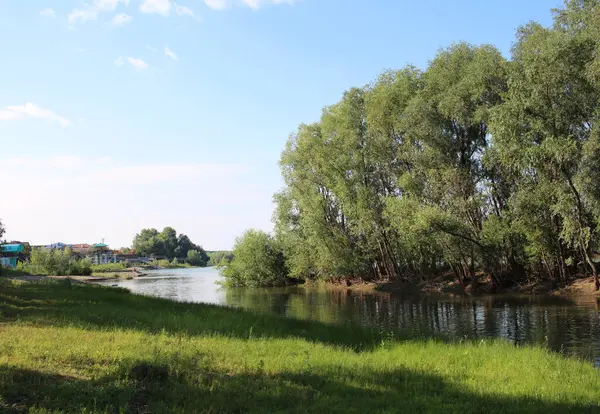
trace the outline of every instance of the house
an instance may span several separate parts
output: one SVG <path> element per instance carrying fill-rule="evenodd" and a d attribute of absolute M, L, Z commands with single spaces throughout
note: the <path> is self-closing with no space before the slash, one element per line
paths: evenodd
<path fill-rule="evenodd" d="M 87 257 L 90 258 L 93 264 L 102 264 L 117 263 L 117 257 L 113 251 L 109 249 L 109 246 L 103 243 L 96 243 L 91 246 L 87 254 Z"/>
<path fill-rule="evenodd" d="M 72 253 L 81 257 L 87 257 L 89 253 L 92 246 L 84 243 L 85 244 L 72 244 L 71 247 Z"/>
<path fill-rule="evenodd" d="M 129 265 L 144 264 L 148 264 L 150 261 L 150 259 L 146 257 L 140 257 L 133 253 L 120 253 L 118 254 L 117 255 L 117 261 L 121 263 L 125 263 Z"/>
<path fill-rule="evenodd" d="M 41 247 L 43 247 L 49 249 L 55 249 L 62 250 L 66 248 L 66 247 L 70 247 L 70 245 L 60 242 L 56 242 L 58 243 L 54 243 L 47 245 Z"/>
<path fill-rule="evenodd" d="M 6 244 L 0 246 L 0 264 L 4 267 L 12 268 L 16 268 L 18 261 L 24 261 L 25 249 L 25 245 L 20 243 L 18 244 Z"/>

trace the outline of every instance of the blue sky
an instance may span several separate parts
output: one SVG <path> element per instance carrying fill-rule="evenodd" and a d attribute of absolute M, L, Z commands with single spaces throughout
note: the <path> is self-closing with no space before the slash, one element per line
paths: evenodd
<path fill-rule="evenodd" d="M 208 249 L 227 249 L 244 229 L 251 227 L 271 230 L 272 194 L 282 186 L 277 163 L 288 135 L 301 123 L 317 120 L 323 106 L 337 102 L 345 89 L 370 83 L 384 68 L 400 68 L 408 63 L 424 68 L 440 48 L 457 41 L 494 44 L 508 57 L 516 28 L 531 19 L 550 25 L 550 9 L 562 5 L 559 0 L 502 1 L 450 0 L 179 0 L 0 0 L 0 181 L 4 186 L 0 199 L 0 216 L 7 229 L 6 237 L 39 244 L 60 241 L 74 243 L 105 241 L 113 247 L 129 245 L 135 233 L 145 227 L 172 226 Z"/>

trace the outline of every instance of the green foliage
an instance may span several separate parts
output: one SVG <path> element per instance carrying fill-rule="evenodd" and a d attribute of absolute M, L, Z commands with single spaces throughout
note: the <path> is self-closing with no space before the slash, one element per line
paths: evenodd
<path fill-rule="evenodd" d="M 92 274 L 92 266 L 90 261 L 86 259 L 80 259 L 73 256 L 71 251 L 68 247 L 64 249 L 51 249 L 41 248 L 32 250 L 30 260 L 22 269 L 34 274 L 42 274 L 54 276 L 69 276 L 73 275 L 80 276 L 87 276 Z"/>
<path fill-rule="evenodd" d="M 129 294 L 124 290 L 97 286 L 47 282 L 20 284 L 0 280 L 0 314 L 4 318 L 0 340 L 0 412 L 219 412 L 364 413 L 368 412 L 539 413 L 595 412 L 599 411 L 600 375 L 591 363 L 565 357 L 540 348 L 518 346 L 500 341 L 443 341 L 414 338 L 396 332 L 387 335 L 355 325 L 341 326 L 261 314 L 212 305 L 183 303 Z"/>
<path fill-rule="evenodd" d="M 439 52 L 423 72 L 410 66 L 398 71 L 386 71 L 367 87 L 349 89 L 338 103 L 325 108 L 319 121 L 310 125 L 302 124 L 289 138 L 280 162 L 285 188 L 275 196 L 275 239 L 283 250 L 290 277 L 305 279 L 334 279 L 342 277 L 381 279 L 423 278 L 453 272 L 462 283 L 468 283 L 480 271 L 490 275 L 494 284 L 505 285 L 527 278 L 546 278 L 559 285 L 580 274 L 598 274 L 592 258 L 600 248 L 600 126 L 597 121 L 600 98 L 600 1 L 567 0 L 564 9 L 555 11 L 555 25 L 549 29 L 532 22 L 519 30 L 511 61 L 506 61 L 494 46 L 457 43 Z"/>
<path fill-rule="evenodd" d="M 228 251 L 208 251 L 207 254 L 209 258 L 207 265 L 210 266 L 216 266 L 229 263 L 233 258 L 232 252 Z"/>
<path fill-rule="evenodd" d="M 206 266 L 208 260 L 208 256 L 202 247 L 194 244 L 187 235 L 183 234 L 178 235 L 175 229 L 171 227 L 165 227 L 160 233 L 155 229 L 144 229 L 134 237 L 133 248 L 138 255 L 153 257 L 157 257 L 166 256 L 169 262 L 176 258 L 179 260 L 187 260 L 189 250 L 196 250 L 200 255 L 200 259 L 196 262 L 201 263 L 197 266 Z"/>
<path fill-rule="evenodd" d="M 186 262 L 191 265 L 194 266 L 198 266 L 203 267 L 207 266 L 208 260 L 208 255 L 203 251 L 201 252 L 197 250 L 188 250 L 187 255 Z"/>
<path fill-rule="evenodd" d="M 276 240 L 266 233 L 262 231 L 254 230 L 248 230 L 241 237 L 236 240 L 233 251 L 233 257 L 232 261 L 221 268 L 221 273 L 229 286 L 272 286 L 283 285 L 288 282 L 288 273 L 281 248 Z"/>

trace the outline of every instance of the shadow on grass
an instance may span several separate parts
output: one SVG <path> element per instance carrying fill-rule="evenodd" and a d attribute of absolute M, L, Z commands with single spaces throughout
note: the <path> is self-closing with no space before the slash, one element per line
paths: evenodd
<path fill-rule="evenodd" d="M 543 401 L 533 398 L 477 395 L 435 376 L 406 370 L 353 372 L 342 368 L 332 368 L 331 372 L 314 373 L 308 368 L 302 373 L 285 372 L 274 374 L 262 372 L 260 367 L 251 372 L 235 375 L 217 371 L 207 366 L 187 366 L 182 369 L 176 366 L 152 365 L 142 361 L 133 361 L 118 367 L 117 374 L 93 380 L 87 380 L 4 366 L 0 368 L 0 412 L 25 413 L 32 409 L 55 410 L 62 412 L 122 412 L 145 413 L 200 412 L 220 413 L 309 412 L 327 413 L 338 412 L 436 412 L 485 413 L 502 412 L 537 413 L 596 412 L 599 406 L 591 406 Z"/>
<path fill-rule="evenodd" d="M 108 328 L 131 329 L 153 333 L 164 332 L 175 334 L 200 335 L 221 335 L 245 339 L 252 337 L 287 338 L 296 337 L 315 342 L 344 347 L 358 351 L 370 350 L 379 345 L 385 335 L 374 328 L 370 329 L 355 324 L 341 325 L 331 325 L 315 321 L 300 320 L 256 313 L 249 311 L 214 305 L 175 302 L 170 300 L 131 294 L 124 289 L 74 283 L 67 281 L 44 281 L 18 284 L 10 281 L 0 280 L 0 320 L 34 322 L 41 325 L 56 326 L 75 326 L 87 329 Z"/>

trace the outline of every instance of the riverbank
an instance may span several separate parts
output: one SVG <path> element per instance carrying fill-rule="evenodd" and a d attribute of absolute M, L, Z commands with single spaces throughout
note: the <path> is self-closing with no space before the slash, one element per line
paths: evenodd
<path fill-rule="evenodd" d="M 521 284 L 515 284 L 509 287 L 501 288 L 492 288 L 488 276 L 479 275 L 473 280 L 461 285 L 453 276 L 447 275 L 416 282 L 404 281 L 365 281 L 359 278 L 342 279 L 323 283 L 308 283 L 307 286 L 326 286 L 334 288 L 350 289 L 360 291 L 370 291 L 414 293 L 457 295 L 519 294 L 545 294 L 561 296 L 572 296 L 589 295 L 600 296 L 600 292 L 595 291 L 593 277 L 584 277 L 571 280 L 565 285 L 557 287 L 548 281 L 532 282 Z"/>
<path fill-rule="evenodd" d="M 352 325 L 342 326 L 289 319 L 209 305 L 182 303 L 130 294 L 124 290 L 92 285 L 50 281 L 23 283 L 0 279 L 0 412 L 50 411 L 127 412 L 383 412 L 575 412 L 599 410 L 600 376 L 590 363 L 564 357 L 540 348 L 518 347 L 499 341 L 448 343 L 442 340 L 428 340 L 397 334 L 386 334 Z"/>

